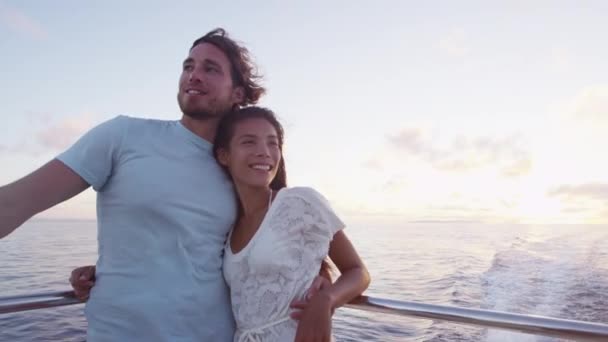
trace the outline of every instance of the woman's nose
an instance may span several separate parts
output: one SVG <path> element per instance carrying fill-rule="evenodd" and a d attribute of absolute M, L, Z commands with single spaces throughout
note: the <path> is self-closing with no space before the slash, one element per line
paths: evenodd
<path fill-rule="evenodd" d="M 260 156 L 270 156 L 269 149 L 266 145 L 267 144 L 260 144 L 257 151 L 257 155 Z"/>

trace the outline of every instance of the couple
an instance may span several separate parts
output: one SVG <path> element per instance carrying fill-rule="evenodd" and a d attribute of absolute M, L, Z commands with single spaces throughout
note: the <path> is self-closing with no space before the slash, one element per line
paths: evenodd
<path fill-rule="evenodd" d="M 343 225 L 320 194 L 309 188 L 286 188 L 284 163 L 282 156 L 283 130 L 271 111 L 246 105 L 254 105 L 265 91 L 258 83 L 246 50 L 217 29 L 195 41 L 184 64 L 179 83 L 178 102 L 184 115 L 180 121 L 143 120 L 121 116 L 95 127 L 64 153 L 24 178 L 0 188 L 0 238 L 10 233 L 32 216 L 72 197 L 91 186 L 97 191 L 98 241 L 99 257 L 95 271 L 95 283 L 85 309 L 88 322 L 87 341 L 324 341 L 330 338 L 332 311 L 362 292 L 370 282 L 367 270 L 341 229 Z M 305 293 L 327 268 L 324 258 L 329 255 L 342 274 L 335 283 L 321 289 L 305 302 Z M 297 300 L 299 323 L 290 318 L 289 302 Z"/>

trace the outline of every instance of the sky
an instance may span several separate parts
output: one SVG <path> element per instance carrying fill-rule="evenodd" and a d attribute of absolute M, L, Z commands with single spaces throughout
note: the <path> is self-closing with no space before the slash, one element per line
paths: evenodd
<path fill-rule="evenodd" d="M 0 139 L 0 186 L 19 179 L 62 152 L 93 126 L 118 115 L 175 120 L 181 117 L 176 99 L 181 64 L 193 40 L 220 26 L 249 49 L 269 91 L 259 104 L 274 109 L 286 128 L 285 156 L 290 186 L 313 186 L 328 198 L 339 214 L 355 219 L 394 218 L 405 221 L 570 224 L 608 223 L 608 70 L 607 63 L 608 1 L 317 1 L 295 2 L 273 1 L 108 1 L 98 2 L 68 1 L 0 0 L 0 111 L 2 119 Z M 91 219 L 95 217 L 95 192 L 88 191 L 39 215 L 43 218 Z"/>

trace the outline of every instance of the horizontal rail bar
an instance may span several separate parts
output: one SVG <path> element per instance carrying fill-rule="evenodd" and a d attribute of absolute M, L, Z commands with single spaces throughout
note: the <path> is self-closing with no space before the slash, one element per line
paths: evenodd
<path fill-rule="evenodd" d="M 561 319 L 531 315 L 518 314 L 496 311 L 438 305 L 385 299 L 366 296 L 360 296 L 344 306 L 354 309 L 413 317 L 461 323 L 489 328 L 505 329 L 526 333 L 571 339 L 579 341 L 608 341 L 608 324 L 603 324 Z M 0 297 L 0 314 L 4 314 L 37 309 L 84 303 L 75 298 L 73 291 L 58 292 L 6 297 Z"/>
<path fill-rule="evenodd" d="M 4 314 L 30 310 L 48 308 L 83 303 L 83 302 L 74 297 L 74 291 L 66 291 L 62 292 L 53 292 L 29 295 L 25 295 L 4 297 L 0 297 L 0 314 Z"/>
<path fill-rule="evenodd" d="M 524 333 L 564 338 L 579 341 L 608 341 L 608 324 L 603 324 L 531 315 L 518 314 L 496 311 L 428 304 L 416 302 L 399 301 L 365 296 L 360 296 L 344 306 L 354 309 L 437 320 L 441 320 L 485 327 L 512 330 Z"/>

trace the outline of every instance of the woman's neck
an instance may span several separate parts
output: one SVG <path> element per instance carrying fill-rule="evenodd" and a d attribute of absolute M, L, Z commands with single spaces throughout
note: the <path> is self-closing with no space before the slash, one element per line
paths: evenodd
<path fill-rule="evenodd" d="M 255 214 L 268 209 L 271 200 L 272 192 L 271 188 L 265 187 L 255 187 L 244 185 L 240 185 L 236 184 L 235 186 L 243 211 L 243 216 L 247 216 Z"/>

